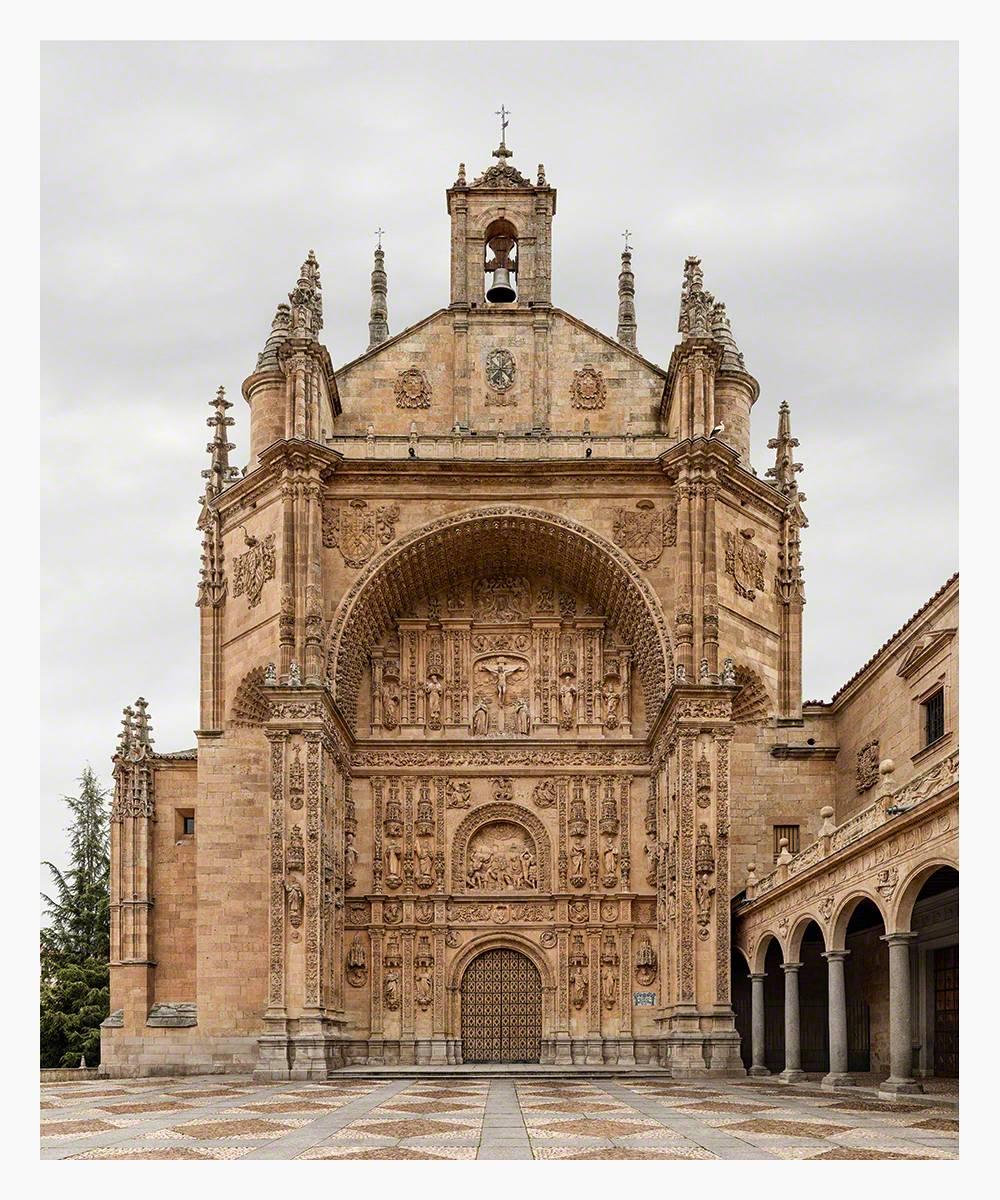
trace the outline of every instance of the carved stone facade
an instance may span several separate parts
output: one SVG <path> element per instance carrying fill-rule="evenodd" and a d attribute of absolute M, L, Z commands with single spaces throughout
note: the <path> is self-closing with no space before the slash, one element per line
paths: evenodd
<path fill-rule="evenodd" d="M 637 352 L 634 319 L 618 342 L 551 306 L 551 236 L 556 194 L 541 174 L 534 185 L 508 164 L 507 154 L 469 185 L 463 170 L 447 194 L 452 226 L 451 305 L 393 338 L 385 329 L 358 358 L 335 371 L 319 339 L 323 308 L 318 264 L 310 254 L 244 389 L 251 417 L 251 469 L 236 479 L 218 437 L 200 523 L 208 558 L 201 583 L 202 718 L 194 751 L 155 754 L 144 705 L 129 712 L 115 764 L 112 1007 L 124 1016 L 104 1029 L 103 1060 L 110 1074 L 252 1069 L 260 1079 L 322 1078 L 346 1063 L 459 1063 L 481 993 L 489 961 L 518 981 L 534 1007 L 520 1037 L 544 1063 L 658 1065 L 678 1077 L 743 1072 L 731 996 L 731 898 L 742 889 L 749 855 L 764 863 L 773 818 L 811 830 L 821 801 L 843 794 L 834 720 L 825 712 L 803 714 L 801 696 L 801 567 L 786 558 L 804 524 L 793 474 L 772 487 L 749 468 L 749 413 L 758 393 L 696 262 L 686 265 L 678 343 L 666 371 Z M 197 1024 L 146 1031 L 149 1011 L 162 1003 L 195 1005 Z M 516 300 L 487 301 L 491 273 L 509 275 Z M 891 870 L 872 884 L 883 897 L 906 886 Z"/>

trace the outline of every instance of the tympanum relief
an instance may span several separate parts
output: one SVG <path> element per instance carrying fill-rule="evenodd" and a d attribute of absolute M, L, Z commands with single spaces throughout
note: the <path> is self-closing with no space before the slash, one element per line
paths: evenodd
<path fill-rule="evenodd" d="M 538 890 L 538 869 L 535 846 L 527 831 L 512 822 L 497 822 L 487 825 L 472 836 L 468 845 L 466 882 L 469 889 L 494 892 Z"/>

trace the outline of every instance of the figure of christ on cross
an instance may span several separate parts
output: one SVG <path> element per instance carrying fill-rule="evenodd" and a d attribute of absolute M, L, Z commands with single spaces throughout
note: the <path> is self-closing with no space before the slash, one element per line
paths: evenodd
<path fill-rule="evenodd" d="M 481 668 L 493 676 L 495 680 L 501 712 L 505 706 L 506 698 L 507 682 L 519 673 L 525 670 L 524 666 L 508 667 L 505 658 L 499 657 L 494 661 L 496 665 L 492 666 L 485 662 L 480 663 Z"/>

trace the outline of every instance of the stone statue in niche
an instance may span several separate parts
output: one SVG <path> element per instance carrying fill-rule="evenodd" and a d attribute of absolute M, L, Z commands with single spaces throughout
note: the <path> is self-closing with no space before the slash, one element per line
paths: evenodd
<path fill-rule="evenodd" d="M 433 885 L 433 856 L 429 844 L 425 842 L 418 842 L 417 849 L 418 886 L 425 888 Z"/>
<path fill-rule="evenodd" d="M 604 873 L 604 886 L 613 887 L 617 881 L 618 859 L 618 853 L 612 840 L 607 839 L 602 856 L 602 861 Z"/>
<path fill-rule="evenodd" d="M 488 736 L 490 724 L 490 713 L 488 704 L 485 697 L 477 697 L 472 717 L 472 736 L 483 737 Z"/>
<path fill-rule="evenodd" d="M 577 690 L 570 678 L 565 678 L 559 689 L 559 700 L 560 726 L 565 729 L 572 728 L 574 724 Z"/>
<path fill-rule="evenodd" d="M 527 701 L 522 697 L 515 702 L 515 716 L 517 731 L 519 735 L 526 736 L 530 734 L 531 724 L 530 710 Z"/>
<path fill-rule="evenodd" d="M 654 838 L 648 838 L 646 843 L 644 849 L 648 862 L 648 867 L 646 877 L 646 882 L 652 886 L 656 886 L 658 873 L 659 853 L 659 847 Z"/>
<path fill-rule="evenodd" d="M 617 971 L 613 965 L 607 963 L 602 967 L 601 978 L 601 991 L 603 1004 L 606 1009 L 614 1009 L 617 1001 L 618 987 Z"/>
<path fill-rule="evenodd" d="M 429 1008 L 433 1000 L 432 978 L 429 970 L 425 967 L 417 971 L 415 977 L 414 998 L 417 1005 L 422 1011 Z"/>
<path fill-rule="evenodd" d="M 576 887 L 583 887 L 586 882 L 586 852 L 584 842 L 574 842 L 571 848 L 571 883 Z"/>
<path fill-rule="evenodd" d="M 384 852 L 384 860 L 387 885 L 394 888 L 399 886 L 402 878 L 401 869 L 401 859 L 399 846 L 394 843 L 387 843 Z"/>
<path fill-rule="evenodd" d="M 348 830 L 345 834 L 345 886 L 348 890 L 356 884 L 356 870 L 359 857 L 358 852 L 354 844 L 355 834 Z"/>
<path fill-rule="evenodd" d="M 620 709 L 621 695 L 619 691 L 609 685 L 604 688 L 602 693 L 605 705 L 605 712 L 604 727 L 610 730 L 616 729 L 620 723 Z"/>
<path fill-rule="evenodd" d="M 291 925 L 295 928 L 301 926 L 302 920 L 304 896 L 301 886 L 294 879 L 285 879 L 285 889 L 288 902 L 289 920 Z"/>
<path fill-rule="evenodd" d="M 391 970 L 386 973 L 383 990 L 383 995 L 385 1006 L 389 1011 L 395 1011 L 399 1009 L 401 1000 L 401 984 L 400 975 L 397 970 Z"/>
<path fill-rule="evenodd" d="M 530 890 L 538 890 L 537 863 L 533 841 L 522 827 L 512 822 L 496 822 L 486 826 L 475 834 L 470 841 L 468 849 L 466 883 L 470 889 L 494 892 Z"/>
<path fill-rule="evenodd" d="M 432 674 L 424 686 L 427 697 L 427 723 L 430 728 L 438 730 L 441 726 L 441 719 L 443 688 L 440 675 Z"/>
<path fill-rule="evenodd" d="M 570 978 L 571 997 L 573 1006 L 576 1010 L 581 1010 L 586 1006 L 588 991 L 587 971 L 583 965 L 578 965 L 573 968 Z"/>
<path fill-rule="evenodd" d="M 397 727 L 399 720 L 399 712 L 400 702 L 398 690 L 392 682 L 387 681 L 382 684 L 381 692 L 382 710 L 382 724 L 384 728 L 391 730 Z"/>

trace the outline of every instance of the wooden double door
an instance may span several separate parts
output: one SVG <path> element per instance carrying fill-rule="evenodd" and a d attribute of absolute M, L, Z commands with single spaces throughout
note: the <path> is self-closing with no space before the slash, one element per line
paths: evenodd
<path fill-rule="evenodd" d="M 461 987 L 462 1056 L 465 1063 L 537 1063 L 541 1059 L 542 989 L 538 969 L 524 954 L 512 949 L 500 948 L 486 951 L 474 959 L 465 971 Z"/>

